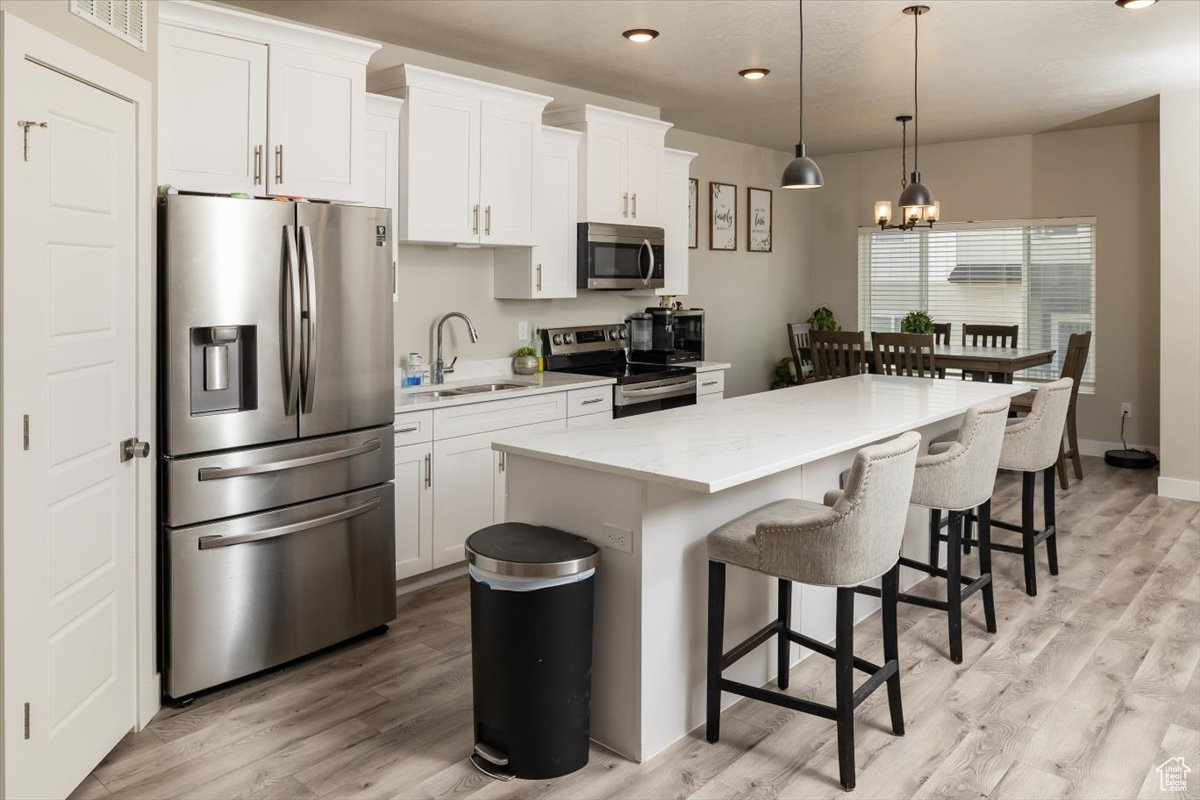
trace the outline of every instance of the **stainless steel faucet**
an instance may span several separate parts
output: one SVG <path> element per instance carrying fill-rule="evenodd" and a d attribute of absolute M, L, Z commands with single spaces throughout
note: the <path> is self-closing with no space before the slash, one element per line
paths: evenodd
<path fill-rule="evenodd" d="M 453 311 L 444 315 L 437 324 L 436 341 L 436 358 L 433 373 L 433 383 L 438 384 L 444 383 L 445 374 L 453 372 L 457 357 L 456 355 L 449 366 L 444 365 L 442 348 L 443 332 L 443 326 L 450 318 L 455 317 L 462 319 L 467 325 L 470 341 L 475 344 L 478 340 L 478 333 L 470 318 L 461 312 Z"/>

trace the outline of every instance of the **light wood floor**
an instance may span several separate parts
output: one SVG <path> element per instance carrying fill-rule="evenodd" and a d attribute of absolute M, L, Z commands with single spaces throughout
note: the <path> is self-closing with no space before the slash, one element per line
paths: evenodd
<path fill-rule="evenodd" d="M 1097 459 L 1085 459 L 1086 478 L 1058 496 L 1062 574 L 1050 579 L 1041 551 L 1037 599 L 1022 593 L 1020 556 L 995 555 L 999 634 L 985 634 L 978 597 L 968 605 L 963 666 L 948 661 L 943 613 L 901 605 L 901 655 L 907 735 L 898 739 L 888 734 L 885 692 L 879 690 L 858 710 L 857 733 L 858 786 L 854 797 L 1132 798 L 1161 796 L 1154 766 L 1181 755 L 1194 770 L 1186 797 L 1200 796 L 1200 505 L 1154 496 L 1155 474 L 1112 470 Z M 721 743 L 708 745 L 698 730 L 649 763 L 636 765 L 595 746 L 587 768 L 557 781 L 496 783 L 478 774 L 464 759 L 472 747 L 469 622 L 465 578 L 401 599 L 398 620 L 386 635 L 360 641 L 198 701 L 188 710 L 165 709 L 144 732 L 127 736 L 73 797 L 202 798 L 607 798 L 775 798 L 840 797 L 833 723 L 746 700 L 724 714 Z M 792 671 L 792 692 L 832 703 L 832 664 L 814 655 Z M 1001 476 L 994 512 L 999 519 L 1016 520 L 1019 483 Z M 858 647 L 871 659 L 881 658 L 877 614 L 857 626 Z"/>

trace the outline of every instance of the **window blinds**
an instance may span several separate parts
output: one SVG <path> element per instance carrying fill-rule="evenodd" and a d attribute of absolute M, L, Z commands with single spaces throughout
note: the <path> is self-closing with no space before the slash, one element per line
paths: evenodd
<path fill-rule="evenodd" d="M 866 331 L 899 331 L 902 318 L 911 310 L 927 310 L 936 322 L 952 322 L 952 341 L 961 342 L 963 323 L 1020 325 L 1018 346 L 1053 348 L 1056 354 L 1051 364 L 1023 371 L 1017 377 L 1027 380 L 1052 380 L 1058 378 L 1070 333 L 1094 330 L 1095 288 L 1095 218 L 987 223 L 955 223 L 912 231 L 885 231 L 863 227 L 859 233 L 859 321 Z M 1095 340 L 1081 386 L 1094 388 Z"/>

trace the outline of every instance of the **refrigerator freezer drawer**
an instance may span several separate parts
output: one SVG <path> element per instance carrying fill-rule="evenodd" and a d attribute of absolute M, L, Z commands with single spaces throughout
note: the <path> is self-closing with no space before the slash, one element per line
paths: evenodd
<path fill-rule="evenodd" d="M 383 483 L 394 478 L 393 427 L 389 424 L 374 429 L 282 444 L 193 457 L 166 459 L 166 498 L 164 517 L 166 526 L 180 526 L 278 507 Z"/>
<path fill-rule="evenodd" d="M 169 634 L 164 646 L 167 695 L 178 698 L 281 664 L 389 622 L 395 617 L 393 485 L 386 485 L 268 512 L 187 528 L 165 530 L 165 598 Z"/>

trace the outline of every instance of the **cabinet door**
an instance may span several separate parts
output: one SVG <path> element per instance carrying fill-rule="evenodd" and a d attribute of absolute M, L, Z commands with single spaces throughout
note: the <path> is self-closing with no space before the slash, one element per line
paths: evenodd
<path fill-rule="evenodd" d="M 160 25 L 158 140 L 158 183 L 190 191 L 218 193 L 242 192 L 261 195 L 266 193 L 267 97 L 268 48 L 264 45 L 168 25 Z"/>
<path fill-rule="evenodd" d="M 399 184 L 400 177 L 399 164 L 399 118 L 385 115 L 366 114 L 363 187 L 364 191 L 364 205 L 390 208 L 391 214 L 390 238 L 393 269 L 393 302 L 398 299 L 396 294 L 397 278 L 395 271 Z"/>
<path fill-rule="evenodd" d="M 578 217 L 578 141 L 555 143 L 544 141 L 539 163 L 536 201 L 538 246 L 533 249 L 534 270 L 533 279 L 533 298 L 568 298 L 576 296 L 577 227 Z"/>
<path fill-rule="evenodd" d="M 660 218 L 665 236 L 664 259 L 664 287 L 655 291 L 661 295 L 686 295 L 688 291 L 689 258 L 688 235 L 688 189 L 689 183 L 688 166 L 682 159 L 669 157 L 665 161 L 662 172 Z"/>
<path fill-rule="evenodd" d="M 432 455 L 432 446 L 427 443 L 396 448 L 394 452 L 395 468 L 395 527 L 396 579 L 399 580 L 432 570 L 433 528 Z"/>
<path fill-rule="evenodd" d="M 434 442 L 433 478 L 434 498 L 433 565 L 436 568 L 463 561 L 465 540 L 470 534 L 495 522 L 495 500 L 497 468 L 496 454 L 490 446 L 495 434 L 485 433 Z"/>
<path fill-rule="evenodd" d="M 535 242 L 535 185 L 541 137 L 541 116 L 539 111 L 515 108 L 484 100 L 481 106 L 480 137 L 480 197 L 482 226 L 480 242 L 484 244 L 532 246 Z"/>
<path fill-rule="evenodd" d="M 405 240 L 420 242 L 479 243 L 482 218 L 479 197 L 480 100 L 439 92 L 419 87 L 410 87 L 403 118 L 402 140 L 401 234 Z"/>
<path fill-rule="evenodd" d="M 493 487 L 493 508 L 494 522 L 498 524 L 507 521 L 507 489 L 506 462 L 507 454 L 502 452 L 494 452 L 494 463 L 496 472 Z"/>
<path fill-rule="evenodd" d="M 365 65 L 273 44 L 270 48 L 270 84 L 268 100 L 268 131 L 270 147 L 270 193 L 349 202 L 363 201 L 362 173 L 365 139 Z"/>
<path fill-rule="evenodd" d="M 586 207 L 583 211 L 584 221 L 617 224 L 627 223 L 631 221 L 625 171 L 627 158 L 628 133 L 624 128 L 598 123 L 588 123 L 586 135 Z"/>
<path fill-rule="evenodd" d="M 696 399 L 696 404 L 707 404 L 723 400 L 724 398 L 723 392 L 719 392 L 702 395 L 698 395 Z"/>
<path fill-rule="evenodd" d="M 626 168 L 627 172 L 626 189 L 630 198 L 629 219 L 633 224 L 647 226 L 659 226 L 663 224 L 659 214 L 659 192 L 658 185 L 663 164 L 664 134 L 659 131 L 643 131 L 633 128 L 629 133 Z"/>

